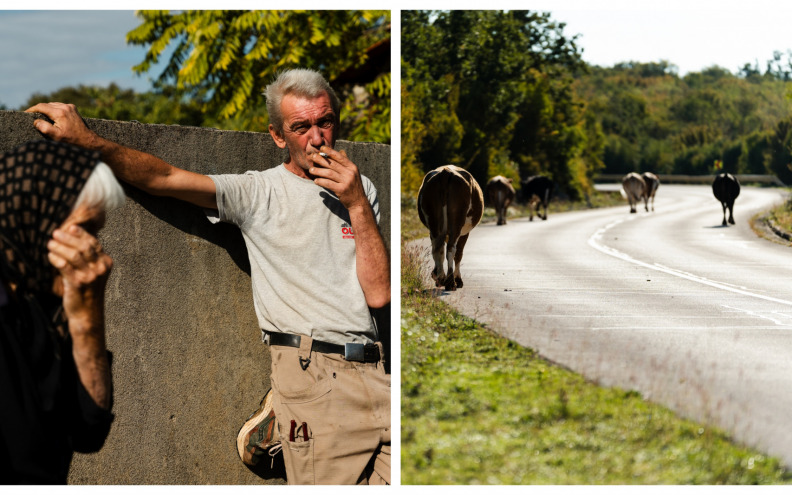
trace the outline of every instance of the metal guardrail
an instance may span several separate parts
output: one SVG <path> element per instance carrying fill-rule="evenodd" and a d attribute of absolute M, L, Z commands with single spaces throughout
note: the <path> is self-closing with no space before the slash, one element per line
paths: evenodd
<path fill-rule="evenodd" d="M 714 179 L 714 175 L 684 175 L 664 174 L 658 176 L 661 183 L 694 184 L 710 184 Z M 742 183 L 763 183 L 772 184 L 781 187 L 787 186 L 774 175 L 746 174 L 736 174 L 737 179 Z M 594 182 L 621 182 L 625 174 L 601 174 L 594 177 Z"/>

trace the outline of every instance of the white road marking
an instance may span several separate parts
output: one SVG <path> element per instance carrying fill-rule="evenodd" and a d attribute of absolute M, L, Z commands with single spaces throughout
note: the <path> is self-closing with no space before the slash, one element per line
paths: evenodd
<path fill-rule="evenodd" d="M 754 293 L 732 285 L 711 280 L 695 275 L 670 268 L 657 264 L 651 264 L 636 259 L 627 254 L 605 245 L 600 242 L 604 234 L 609 230 L 625 221 L 626 220 L 622 219 L 609 224 L 595 232 L 588 240 L 588 245 L 603 253 L 616 258 L 646 268 L 719 289 L 776 303 L 792 306 L 792 301 L 772 297 Z"/>
<path fill-rule="evenodd" d="M 723 307 L 741 313 L 746 314 L 750 316 L 756 317 L 768 320 L 779 326 L 783 326 L 788 327 L 792 326 L 792 318 L 790 315 L 774 311 L 770 313 L 774 316 L 779 316 L 787 319 L 787 321 L 783 321 L 779 319 L 769 316 L 764 315 L 754 311 L 738 308 L 732 306 L 724 305 L 720 305 Z"/>

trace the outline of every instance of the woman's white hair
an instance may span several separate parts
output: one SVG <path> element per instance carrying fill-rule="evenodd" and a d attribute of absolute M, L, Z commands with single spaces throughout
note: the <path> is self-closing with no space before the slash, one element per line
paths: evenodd
<path fill-rule="evenodd" d="M 107 212 L 120 207 L 124 205 L 126 198 L 123 188 L 115 177 L 112 171 L 108 165 L 100 161 L 97 164 L 86 182 L 73 207 L 73 211 L 83 205 L 88 207 L 97 208 Z"/>

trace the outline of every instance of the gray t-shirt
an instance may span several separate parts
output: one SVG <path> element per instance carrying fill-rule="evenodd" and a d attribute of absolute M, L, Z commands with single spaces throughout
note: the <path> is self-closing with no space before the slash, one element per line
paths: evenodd
<path fill-rule="evenodd" d="M 250 260 L 255 311 L 262 330 L 304 335 L 323 341 L 339 344 L 350 342 L 365 343 L 378 340 L 375 325 L 356 274 L 355 243 L 348 212 L 333 193 L 316 185 L 313 181 L 296 176 L 282 165 L 265 171 L 249 171 L 244 174 L 210 175 L 216 186 L 219 220 L 237 225 L 241 229 Z M 362 177 L 365 191 L 379 223 L 379 208 L 375 187 L 368 178 Z M 217 215 L 208 214 L 210 220 L 218 221 Z"/>

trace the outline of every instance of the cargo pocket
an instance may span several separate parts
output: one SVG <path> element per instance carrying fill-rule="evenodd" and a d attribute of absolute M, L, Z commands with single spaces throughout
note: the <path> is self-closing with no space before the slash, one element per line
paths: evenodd
<path fill-rule="evenodd" d="M 320 365 L 321 360 L 319 356 L 311 356 L 315 359 L 305 370 L 300 367 L 297 355 L 292 349 L 286 351 L 273 348 L 272 354 L 273 364 L 273 372 L 270 378 L 272 386 L 281 397 L 283 404 L 297 404 L 315 401 L 329 393 L 332 388 L 332 381 Z"/>
<path fill-rule="evenodd" d="M 332 382 L 328 379 L 322 379 L 310 386 L 295 390 L 282 391 L 280 398 L 280 404 L 284 412 L 283 422 L 279 420 L 286 472 L 286 479 L 288 484 L 316 484 L 316 475 L 314 466 L 315 452 L 315 443 L 314 436 L 318 431 L 324 431 L 324 418 L 330 403 L 330 393 L 332 389 Z M 290 440 L 291 424 L 293 418 L 297 426 L 293 441 Z M 301 427 L 304 423 L 309 433 L 307 440 Z"/>
<path fill-rule="evenodd" d="M 286 472 L 286 479 L 288 484 L 293 485 L 312 485 L 316 483 L 314 468 L 314 441 L 312 437 L 307 441 L 297 441 L 291 442 L 286 439 L 282 441 Z"/>
<path fill-rule="evenodd" d="M 317 382 L 295 390 L 285 387 L 280 387 L 279 390 L 283 404 L 298 404 L 311 402 L 320 400 L 324 396 L 332 390 L 332 381 L 326 377 L 322 377 Z M 295 386 L 294 382 L 289 385 Z"/>

